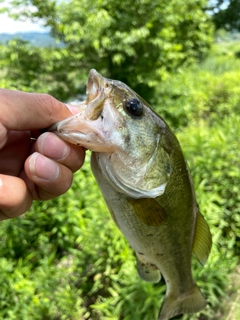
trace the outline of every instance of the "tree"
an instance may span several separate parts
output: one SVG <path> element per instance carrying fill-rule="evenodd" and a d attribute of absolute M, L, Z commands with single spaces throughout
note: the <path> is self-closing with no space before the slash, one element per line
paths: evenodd
<path fill-rule="evenodd" d="M 138 1 L 130 0 L 71 0 L 67 1 L 43 0 L 12 0 L 12 5 L 19 10 L 15 17 L 29 17 L 33 19 L 43 19 L 46 26 L 50 26 L 52 35 L 64 43 L 67 55 L 61 57 L 62 61 L 66 60 L 64 73 L 68 73 L 67 80 L 77 83 L 76 89 L 82 86 L 83 81 L 91 68 L 95 68 L 101 73 L 110 78 L 121 80 L 129 85 L 148 100 L 153 96 L 154 88 L 170 73 L 176 72 L 197 59 L 201 59 L 207 52 L 211 42 L 211 35 L 212 31 L 210 19 L 204 11 L 206 0 L 144 0 Z M 35 10 L 25 10 L 31 5 L 35 6 Z"/>
<path fill-rule="evenodd" d="M 210 10 L 212 11 L 213 21 L 217 29 L 223 28 L 229 31 L 236 30 L 240 31 L 240 1 L 238 0 L 216 0 L 215 4 L 210 5 Z"/>
<path fill-rule="evenodd" d="M 0 78 L 0 87 L 2 88 L 15 89 L 24 91 L 47 92 L 60 99 L 66 101 L 71 97 L 76 97 L 79 92 L 78 82 L 73 81 L 73 75 L 70 68 L 66 68 L 66 65 L 70 65 L 72 56 L 67 51 L 65 48 L 41 48 L 33 46 L 27 41 L 18 38 L 8 41 L 7 45 L 0 45 L 0 66 L 2 70 Z"/>

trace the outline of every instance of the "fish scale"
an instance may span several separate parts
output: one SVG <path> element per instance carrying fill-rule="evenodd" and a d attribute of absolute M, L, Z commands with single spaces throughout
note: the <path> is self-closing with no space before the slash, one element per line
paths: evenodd
<path fill-rule="evenodd" d="M 189 171 L 180 146 L 176 137 L 163 119 L 151 109 L 149 105 L 130 88 L 120 81 L 112 80 L 103 77 L 95 70 L 91 70 L 88 79 L 86 101 L 80 104 L 79 114 L 58 122 L 49 129 L 65 140 L 85 147 L 92 151 L 91 162 L 92 170 L 114 221 L 136 253 L 138 273 L 143 280 L 153 282 L 159 282 L 161 273 L 166 283 L 166 294 L 158 316 L 158 320 L 166 320 L 180 314 L 197 312 L 205 308 L 206 302 L 192 276 L 191 258 L 193 253 L 203 265 L 206 261 L 211 249 L 212 240 L 208 225 L 199 211 Z"/>

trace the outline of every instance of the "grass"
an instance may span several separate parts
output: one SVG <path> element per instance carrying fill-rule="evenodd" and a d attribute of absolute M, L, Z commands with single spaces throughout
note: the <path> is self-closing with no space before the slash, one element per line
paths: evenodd
<path fill-rule="evenodd" d="M 231 275 L 230 276 L 230 282 L 228 290 L 228 298 L 225 305 L 222 319 L 229 320 L 236 320 L 240 319 L 240 265 L 236 268 L 236 272 Z"/>

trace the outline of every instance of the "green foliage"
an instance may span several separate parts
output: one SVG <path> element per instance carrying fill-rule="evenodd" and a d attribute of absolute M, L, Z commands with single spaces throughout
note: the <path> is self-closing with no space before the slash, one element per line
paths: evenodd
<path fill-rule="evenodd" d="M 162 79 L 172 72 L 176 72 L 186 66 L 205 56 L 212 41 L 212 28 L 210 20 L 203 8 L 206 4 L 206 0 L 164 0 L 160 2 L 156 0 L 132 1 L 126 0 L 122 1 L 110 0 L 105 1 L 85 0 L 55 1 L 44 0 L 40 1 L 17 0 L 11 1 L 18 9 L 18 13 L 12 13 L 12 9 L 8 10 L 11 15 L 19 17 L 25 16 L 35 18 L 42 18 L 50 28 L 53 36 L 63 42 L 67 51 L 66 56 L 61 56 L 62 65 L 61 70 L 62 77 L 66 77 L 66 72 L 71 73 L 74 69 L 74 75 L 67 83 L 72 87 L 81 81 L 82 77 L 86 78 L 87 74 L 91 68 L 95 68 L 101 73 L 110 78 L 120 80 L 128 84 L 142 96 L 149 101 L 153 95 L 154 89 Z M 35 5 L 36 10 L 26 10 L 26 6 Z M 78 92 L 76 90 L 71 97 L 75 97 Z"/>
<path fill-rule="evenodd" d="M 240 152 L 239 148 L 240 124 L 240 116 L 234 113 L 226 117 L 226 116 L 220 121 L 216 121 L 214 125 L 206 126 L 206 122 L 200 121 L 197 125 L 186 128 L 179 137 L 186 150 L 186 155 L 189 160 L 196 187 L 196 192 L 199 192 L 200 206 L 214 228 L 214 233 L 218 240 L 217 245 L 219 250 L 227 257 L 240 256 L 240 249 L 239 245 L 240 235 L 240 200 L 239 187 L 240 183 L 239 166 L 239 162 Z M 205 158 L 203 163 L 203 153 Z"/>
<path fill-rule="evenodd" d="M 210 295 L 209 300 L 210 308 L 206 309 L 202 314 L 207 315 L 208 319 L 214 319 L 215 310 L 220 308 L 220 297 L 226 296 L 226 289 L 229 279 L 226 275 L 232 271 L 239 262 L 240 210 L 240 202 L 239 185 L 240 181 L 239 168 L 239 158 L 240 154 L 238 141 L 240 132 L 240 119 L 239 115 L 233 114 L 222 119 L 213 125 L 201 120 L 183 130 L 178 136 L 183 147 L 191 169 L 198 201 L 202 212 L 210 225 L 213 236 L 214 246 L 209 261 L 207 265 L 198 276 L 206 272 L 206 278 L 203 285 L 206 296 Z"/>
<path fill-rule="evenodd" d="M 235 52 L 237 52 L 239 47 L 239 42 L 234 45 L 221 45 L 219 51 L 218 46 L 214 46 L 210 55 L 201 63 L 180 74 L 170 77 L 159 86 L 157 90 L 153 107 L 167 120 L 169 124 L 177 130 L 183 126 L 187 126 L 191 122 L 197 122 L 200 120 L 205 120 L 209 123 L 215 124 L 215 121 L 223 120 L 228 116 L 239 113 L 240 95 L 240 79 L 239 75 L 240 65 L 240 60 L 235 58 Z"/>
<path fill-rule="evenodd" d="M 215 0 L 213 4 L 214 5 L 212 5 L 212 1 L 210 1 L 211 10 L 213 10 L 212 13 L 213 17 L 213 21 L 217 29 L 221 28 L 225 28 L 227 30 L 240 30 L 240 4 L 238 0 L 231 0 L 227 1 L 223 0 Z"/>
<path fill-rule="evenodd" d="M 83 89 L 86 79 L 75 79 L 76 71 L 71 66 L 72 59 L 77 59 L 77 54 L 75 55 L 69 54 L 66 48 L 40 48 L 33 46 L 25 40 L 17 39 L 8 41 L 7 46 L 0 46 L 1 50 L 0 55 L 0 87 L 5 88 L 26 91 L 43 92 L 48 93 L 58 98 L 66 101 L 70 97 L 76 96 L 81 93 L 79 86 Z"/>
<path fill-rule="evenodd" d="M 46 263 L 34 270 L 33 271 L 28 260 L 19 259 L 17 263 L 5 258 L 0 258 L 0 265 L 1 292 L 0 307 L 0 315 L 2 319 L 11 319 L 9 320 L 25 319 L 79 319 L 83 313 L 81 306 L 82 300 L 80 296 L 80 290 L 73 285 L 74 281 L 74 277 L 70 275 L 70 270 L 63 269 L 61 266 L 54 267 Z"/>

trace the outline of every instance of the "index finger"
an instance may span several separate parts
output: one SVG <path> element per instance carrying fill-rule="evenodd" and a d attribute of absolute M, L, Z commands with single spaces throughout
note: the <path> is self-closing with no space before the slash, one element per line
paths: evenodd
<path fill-rule="evenodd" d="M 4 89 L 0 89 L 0 121 L 4 127 L 10 130 L 29 130 L 36 129 L 45 128 L 56 122 L 61 120 L 72 115 L 66 105 L 53 97 L 47 94 L 33 93 L 29 93 L 11 90 Z"/>

